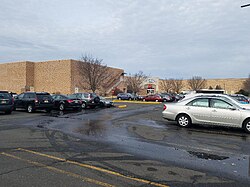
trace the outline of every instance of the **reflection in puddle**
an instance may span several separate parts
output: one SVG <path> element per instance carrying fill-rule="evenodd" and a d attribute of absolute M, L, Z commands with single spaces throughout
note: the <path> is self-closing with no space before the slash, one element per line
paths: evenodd
<path fill-rule="evenodd" d="M 188 151 L 188 153 L 197 157 L 197 158 L 209 160 L 224 160 L 230 158 L 225 156 L 220 156 L 212 154 L 205 153 L 201 152 Z"/>
<path fill-rule="evenodd" d="M 80 127 L 75 130 L 76 134 L 77 133 L 83 134 L 89 136 L 93 136 L 98 137 L 103 136 L 104 132 L 106 131 L 106 127 L 104 126 L 103 121 L 97 120 L 86 120 L 85 122 L 84 120 L 83 126 Z"/>

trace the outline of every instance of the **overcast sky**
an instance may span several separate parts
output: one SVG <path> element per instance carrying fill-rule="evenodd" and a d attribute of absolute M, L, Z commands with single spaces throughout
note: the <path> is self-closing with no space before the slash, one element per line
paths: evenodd
<path fill-rule="evenodd" d="M 248 77 L 250 70 L 250 7 L 240 8 L 241 5 L 250 3 L 250 0 L 1 0 L 0 11 L 0 63 L 20 61 L 40 61 L 66 59 L 74 59 L 79 60 L 82 54 L 90 54 L 103 60 L 104 63 L 110 66 L 124 69 L 128 73 L 135 73 L 141 70 L 148 75 L 163 78 L 189 78 L 197 75 L 206 78 L 241 78 Z"/>

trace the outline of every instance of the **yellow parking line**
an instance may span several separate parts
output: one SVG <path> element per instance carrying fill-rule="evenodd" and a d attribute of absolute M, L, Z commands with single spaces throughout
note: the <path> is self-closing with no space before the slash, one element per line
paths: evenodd
<path fill-rule="evenodd" d="M 65 162 L 76 165 L 87 168 L 98 171 L 106 173 L 120 177 L 128 179 L 139 182 L 156 186 L 161 187 L 170 187 L 167 185 L 165 185 L 151 181 L 134 177 L 124 175 L 117 172 L 112 171 L 98 167 L 86 164 L 81 163 L 74 161 L 72 161 L 57 157 L 50 155 L 45 154 L 33 151 L 21 148 L 16 149 L 22 151 L 27 152 L 41 156 L 56 160 Z"/>
<path fill-rule="evenodd" d="M 89 178 L 84 177 L 80 175 L 66 171 L 53 167 L 49 166 L 33 161 L 26 159 L 20 158 L 22 157 L 14 156 L 14 155 L 2 152 L 1 154 L 14 159 L 23 161 L 33 165 L 45 168 L 49 170 L 56 171 L 54 172 L 65 174 L 69 176 L 83 180 L 83 182 L 87 182 L 96 184 L 101 186 L 108 187 L 114 187 L 113 185 L 99 181 Z"/>
<path fill-rule="evenodd" d="M 114 103 L 128 103 L 143 104 L 160 104 L 163 102 L 152 102 L 140 101 L 136 101 L 122 100 L 113 100 Z"/>

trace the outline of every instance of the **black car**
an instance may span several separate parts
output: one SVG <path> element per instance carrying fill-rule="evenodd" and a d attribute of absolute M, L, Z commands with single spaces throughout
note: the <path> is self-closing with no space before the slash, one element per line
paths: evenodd
<path fill-rule="evenodd" d="M 76 110 L 81 108 L 82 104 L 82 101 L 78 100 L 74 100 L 65 95 L 64 95 L 56 94 L 58 95 L 54 95 L 52 96 L 54 103 L 54 108 L 59 109 L 61 111 L 62 111 L 66 109 L 76 109 Z"/>
<path fill-rule="evenodd" d="M 50 94 L 46 92 L 25 92 L 15 97 L 14 104 L 14 108 L 21 108 L 26 110 L 30 113 L 35 111 L 36 110 L 45 110 L 48 112 L 50 112 L 52 110 L 53 106 L 53 100 Z"/>
<path fill-rule="evenodd" d="M 0 111 L 6 112 L 4 113 L 7 114 L 11 114 L 11 113 L 13 110 L 14 105 L 14 101 L 10 93 L 6 91 L 0 91 Z"/>
<path fill-rule="evenodd" d="M 74 93 L 76 94 L 69 95 L 70 100 L 71 99 L 78 100 L 82 101 L 82 108 L 84 109 L 88 107 L 90 108 L 94 108 L 100 104 L 100 99 L 98 95 L 94 93 Z"/>

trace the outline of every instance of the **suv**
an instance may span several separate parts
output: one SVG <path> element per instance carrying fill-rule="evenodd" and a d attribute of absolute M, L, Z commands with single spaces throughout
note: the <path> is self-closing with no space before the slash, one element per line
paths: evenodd
<path fill-rule="evenodd" d="M 0 91 L 0 111 L 6 112 L 4 113 L 7 114 L 11 114 L 12 110 L 13 112 L 14 101 L 10 93 L 6 91 Z"/>
<path fill-rule="evenodd" d="M 93 108 L 94 108 L 100 104 L 100 100 L 99 96 L 98 96 L 94 93 L 76 93 L 68 96 L 70 97 L 68 98 L 72 99 L 76 99 L 82 101 L 82 108 L 84 109 L 88 107 Z"/>
<path fill-rule="evenodd" d="M 134 100 L 135 98 L 135 96 L 130 93 L 120 93 L 117 95 L 117 99 L 122 100 Z"/>
<path fill-rule="evenodd" d="M 48 112 L 49 112 L 52 110 L 53 106 L 53 102 L 52 98 L 50 94 L 46 92 L 25 92 L 15 97 L 14 104 L 14 109 L 18 108 L 22 108 L 28 110 L 26 111 L 30 113 L 33 112 L 38 109 L 45 110 Z"/>

